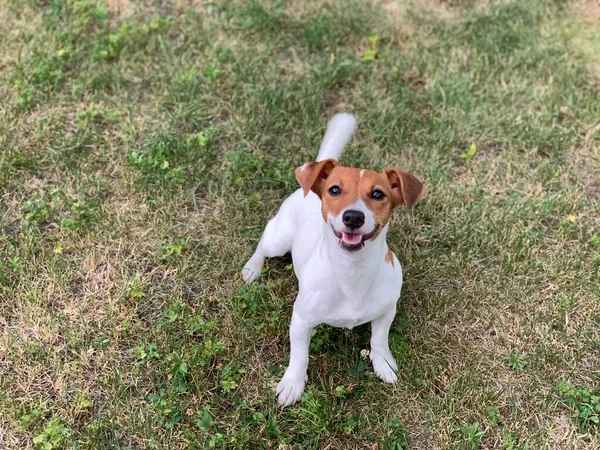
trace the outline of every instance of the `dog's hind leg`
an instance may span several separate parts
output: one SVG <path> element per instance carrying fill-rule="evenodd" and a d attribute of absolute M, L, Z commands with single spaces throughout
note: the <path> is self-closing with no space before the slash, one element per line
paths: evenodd
<path fill-rule="evenodd" d="M 262 267 L 266 257 L 273 257 L 282 256 L 291 251 L 293 233 L 290 220 L 286 215 L 285 208 L 282 207 L 276 216 L 269 221 L 254 253 L 243 268 L 241 274 L 243 279 L 248 285 L 260 277 Z"/>

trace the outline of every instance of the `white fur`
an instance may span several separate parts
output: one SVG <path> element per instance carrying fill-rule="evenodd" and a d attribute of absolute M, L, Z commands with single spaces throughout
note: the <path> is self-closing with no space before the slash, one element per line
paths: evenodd
<path fill-rule="evenodd" d="M 340 247 L 338 239 L 321 215 L 321 199 L 311 191 L 305 198 L 300 188 L 286 199 L 275 217 L 268 223 L 255 252 L 242 271 L 244 282 L 250 283 L 258 278 L 266 257 L 281 256 L 291 251 L 295 273 L 299 281 L 299 292 L 294 305 L 290 330 L 291 353 L 289 365 L 277 388 L 278 400 L 281 405 L 288 406 L 298 401 L 305 387 L 309 357 L 308 352 L 311 333 L 314 327 L 323 323 L 337 327 L 351 328 L 368 322 L 372 323 L 372 331 L 370 356 L 375 373 L 386 383 L 396 383 L 397 364 L 388 347 L 388 333 L 396 311 L 396 304 L 401 292 L 402 272 L 398 259 L 393 255 L 393 265 L 386 261 L 387 247 L 386 238 L 388 226 L 384 227 L 376 239 L 365 242 L 365 246 L 358 251 L 350 252 Z M 327 131 L 325 140 L 332 136 L 320 149 L 327 149 L 323 159 L 334 156 L 338 158 L 354 127 L 355 121 L 352 116 L 344 115 L 342 120 L 334 117 Z M 359 201 L 350 207 L 366 212 L 365 233 L 371 231 L 374 225 L 372 214 L 365 204 Z M 333 221 L 341 220 L 341 212 Z"/>
<path fill-rule="evenodd" d="M 345 146 L 350 140 L 356 126 L 356 120 L 353 115 L 346 113 L 341 113 L 334 116 L 330 121 L 320 148 L 316 161 L 321 161 L 327 159 L 333 159 L 338 160 Z"/>

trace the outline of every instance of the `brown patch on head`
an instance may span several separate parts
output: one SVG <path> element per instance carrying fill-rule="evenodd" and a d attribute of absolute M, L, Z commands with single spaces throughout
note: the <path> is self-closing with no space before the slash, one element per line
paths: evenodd
<path fill-rule="evenodd" d="M 343 210 L 357 201 L 360 197 L 360 169 L 347 167 L 338 166 L 332 171 L 325 184 L 325 187 L 321 196 L 322 204 L 322 213 L 325 221 L 327 219 L 327 215 L 331 214 L 335 216 L 339 215 Z M 337 195 L 333 195 L 329 190 L 337 186 L 341 192 Z"/>
<path fill-rule="evenodd" d="M 394 256 L 394 255 L 390 248 L 388 246 L 387 254 L 386 252 L 385 260 L 387 263 L 392 265 L 392 267 L 395 267 Z"/>
<path fill-rule="evenodd" d="M 308 163 L 296 170 L 296 176 L 305 194 L 310 190 L 316 193 L 322 200 L 322 215 L 326 222 L 329 214 L 336 216 L 360 199 L 364 201 L 367 207 L 372 211 L 375 222 L 379 225 L 373 238 L 377 236 L 388 220 L 394 205 L 392 201 L 392 188 L 386 175 L 371 171 L 339 166 L 334 160 L 328 160 L 316 163 Z M 385 195 L 380 199 L 373 198 L 373 193 L 377 189 Z"/>
<path fill-rule="evenodd" d="M 368 170 L 363 170 L 360 179 L 360 184 L 361 198 L 372 212 L 376 223 L 380 225 L 381 230 L 388 221 L 392 211 L 395 206 L 393 189 L 388 178 L 384 173 L 380 173 Z M 382 198 L 377 198 L 374 194 L 379 191 L 384 194 Z"/>
<path fill-rule="evenodd" d="M 389 182 L 386 176 L 377 172 L 355 168 L 335 166 L 325 181 L 320 195 L 322 202 L 322 214 L 325 221 L 327 221 L 328 215 L 337 216 L 350 206 L 361 199 L 373 215 L 374 222 L 378 225 L 371 239 L 375 239 L 388 221 L 394 205 L 391 200 L 392 190 Z M 372 196 L 375 191 L 383 192 L 383 198 L 377 199 Z M 335 187 L 339 188 L 339 194 L 335 194 L 331 190 Z"/>

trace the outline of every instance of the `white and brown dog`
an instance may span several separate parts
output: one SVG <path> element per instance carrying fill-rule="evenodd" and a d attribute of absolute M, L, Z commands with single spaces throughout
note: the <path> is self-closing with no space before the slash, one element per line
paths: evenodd
<path fill-rule="evenodd" d="M 352 328 L 368 322 L 372 322 L 372 330 L 370 358 L 376 375 L 387 383 L 396 383 L 397 364 L 389 349 L 388 334 L 394 318 L 402 284 L 402 270 L 397 258 L 387 246 L 386 239 L 389 218 L 394 207 L 403 203 L 408 210 L 423 197 L 425 190 L 421 182 L 413 176 L 393 168 L 380 173 L 372 171 L 340 166 L 337 161 L 356 127 L 356 119 L 351 114 L 338 114 L 330 122 L 316 162 L 305 164 L 296 170 L 296 177 L 301 187 L 284 201 L 276 216 L 268 223 L 255 252 L 243 268 L 242 277 L 247 284 L 259 278 L 266 257 L 281 256 L 291 251 L 295 273 L 299 281 L 299 292 L 294 305 L 290 330 L 291 352 L 289 365 L 277 388 L 278 402 L 286 407 L 299 400 L 305 387 L 309 357 L 309 344 L 313 327 L 323 323 L 337 327 Z"/>

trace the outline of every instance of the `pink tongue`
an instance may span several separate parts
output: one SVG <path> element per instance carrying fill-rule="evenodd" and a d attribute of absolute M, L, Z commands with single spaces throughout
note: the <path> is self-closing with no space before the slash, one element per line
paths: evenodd
<path fill-rule="evenodd" d="M 342 238 L 343 242 L 347 244 L 354 245 L 358 244 L 361 242 L 362 236 L 361 234 L 356 234 L 343 232 Z"/>

